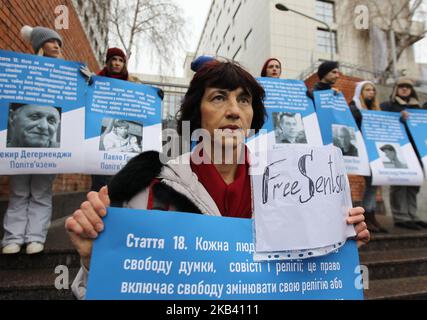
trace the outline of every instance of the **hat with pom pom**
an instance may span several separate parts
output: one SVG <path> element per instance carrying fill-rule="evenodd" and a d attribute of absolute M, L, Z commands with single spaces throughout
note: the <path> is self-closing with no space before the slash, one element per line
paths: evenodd
<path fill-rule="evenodd" d="M 45 42 L 53 39 L 58 41 L 61 47 L 63 42 L 61 36 L 55 31 L 51 29 L 43 27 L 35 27 L 33 28 L 29 26 L 24 26 L 21 30 L 21 35 L 25 40 L 30 42 L 36 54 L 38 52 Z"/>
<path fill-rule="evenodd" d="M 201 55 L 203 56 L 200 56 L 193 61 L 192 60 L 191 66 L 191 70 L 195 72 L 196 72 L 206 63 L 210 61 L 215 60 L 215 58 L 211 56 Z"/>

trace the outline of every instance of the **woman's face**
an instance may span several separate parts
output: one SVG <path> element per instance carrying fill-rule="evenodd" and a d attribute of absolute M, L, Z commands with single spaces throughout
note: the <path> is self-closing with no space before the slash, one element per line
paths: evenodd
<path fill-rule="evenodd" d="M 276 60 L 271 60 L 267 65 L 266 72 L 266 76 L 268 77 L 279 78 L 281 74 L 281 68 L 280 63 Z"/>
<path fill-rule="evenodd" d="M 61 48 L 60 43 L 56 40 L 52 39 L 45 42 L 42 47 L 44 54 L 44 56 L 53 58 L 57 58 L 61 57 Z"/>
<path fill-rule="evenodd" d="M 212 88 L 207 88 L 205 91 L 201 101 L 201 128 L 207 130 L 210 135 L 211 141 L 222 144 L 222 146 L 231 145 L 234 147 L 244 142 L 247 132 L 251 127 L 253 116 L 252 97 L 240 87 L 232 91 L 226 89 Z M 221 137 L 218 137 L 218 133 L 222 133 Z M 217 137 L 214 136 L 217 129 Z"/>
<path fill-rule="evenodd" d="M 363 89 L 362 92 L 362 98 L 364 99 L 373 100 L 375 98 L 376 92 L 375 87 L 370 84 L 366 84 Z"/>
<path fill-rule="evenodd" d="M 110 72 L 114 74 L 120 74 L 123 70 L 125 63 L 124 59 L 122 57 L 118 56 L 115 56 L 111 58 L 110 65 Z"/>

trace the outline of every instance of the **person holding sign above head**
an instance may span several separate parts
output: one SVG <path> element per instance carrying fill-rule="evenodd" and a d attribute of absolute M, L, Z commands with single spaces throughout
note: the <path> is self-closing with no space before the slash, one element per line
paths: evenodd
<path fill-rule="evenodd" d="M 108 205 L 121 206 L 137 209 L 158 209 L 239 218 L 252 218 L 252 197 L 249 171 L 248 154 L 245 143 L 248 132 L 261 130 L 267 114 L 263 102 L 265 94 L 263 89 L 251 75 L 237 64 L 213 60 L 205 63 L 194 75 L 177 116 L 178 122 L 177 128 L 180 135 L 184 132 L 183 126 L 190 125 L 190 134 L 196 133 L 203 137 L 192 152 L 165 163 L 163 155 L 153 151 L 145 152 L 130 160 L 126 166 L 113 179 L 109 185 L 98 192 L 89 192 L 87 201 L 66 220 L 65 226 L 75 247 L 81 256 L 82 266 L 72 286 L 74 294 L 79 298 L 84 298 L 85 294 L 93 241 L 104 228 L 103 221 Z M 364 221 L 363 208 L 352 208 L 347 223 L 355 225 L 359 245 L 368 242 L 370 236 Z M 225 150 L 230 151 L 234 159 L 226 157 Z M 214 156 L 219 149 L 222 157 Z"/>
<path fill-rule="evenodd" d="M 318 68 L 317 73 L 320 81 L 316 83 L 312 89 L 307 92 L 307 95 L 314 101 L 313 91 L 329 90 L 333 90 L 339 92 L 337 89 L 333 88 L 333 86 L 338 80 L 340 76 L 339 63 L 335 61 L 323 61 Z"/>
<path fill-rule="evenodd" d="M 114 47 L 107 50 L 105 65 L 103 69 L 96 74 L 96 75 L 110 78 L 138 83 L 140 83 L 139 79 L 130 76 L 127 67 L 127 57 L 124 51 L 119 48 Z M 105 147 L 105 137 L 102 139 L 104 144 L 105 150 L 125 152 L 123 146 L 119 148 L 117 144 L 119 137 L 115 133 L 111 132 L 106 134 L 107 138 L 107 147 Z M 109 175 L 91 175 L 92 182 L 91 189 L 93 191 L 99 191 L 103 186 L 107 185 L 111 178 Z M 82 74 L 86 77 L 88 83 L 91 84 L 93 73 L 84 65 L 80 70 Z M 158 95 L 163 101 L 164 95 L 164 91 L 158 88 Z M 128 151 L 130 152 L 141 152 L 141 151 L 137 144 L 133 149 L 127 148 L 134 151 Z M 113 130 L 118 130 L 115 126 Z M 118 129 L 119 131 L 123 131 L 122 129 Z"/>
<path fill-rule="evenodd" d="M 22 245 L 26 244 L 26 254 L 35 254 L 43 251 L 52 213 L 52 186 L 55 175 L 49 174 L 40 175 L 33 174 L 29 175 L 12 175 L 9 179 L 9 188 L 10 192 L 8 208 L 4 217 L 4 235 L 2 243 L 2 254 L 14 254 L 20 252 Z M 54 137 L 60 121 L 60 116 L 57 108 L 31 105 L 12 106 L 10 113 L 9 126 L 13 131 L 7 147 L 40 148 L 50 148 L 55 147 Z M 21 30 L 22 37 L 30 43 L 36 55 L 52 58 L 62 58 L 62 52 L 63 40 L 57 32 L 49 28 L 24 26 Z"/>
<path fill-rule="evenodd" d="M 417 213 L 417 195 L 420 189 L 418 186 L 390 186 L 390 202 L 395 226 L 408 229 L 419 230 L 423 228 L 427 228 L 427 222 L 421 220 Z M 421 105 L 419 101 L 418 96 L 414 88 L 414 84 L 412 80 L 407 78 L 399 78 L 394 87 L 389 101 L 385 102 L 380 105 L 381 109 L 385 111 L 396 112 L 401 112 L 401 120 L 404 124 L 410 140 L 413 146 L 414 143 L 407 126 L 406 121 L 409 115 L 406 109 L 420 109 Z M 392 154 L 394 152 L 389 148 L 384 149 L 389 151 L 390 155 L 394 157 Z"/>
<path fill-rule="evenodd" d="M 282 71 L 282 67 L 281 63 L 278 59 L 274 58 L 269 58 L 264 64 L 262 68 L 261 75 L 261 77 L 265 77 L 280 78 Z"/>
<path fill-rule="evenodd" d="M 349 105 L 350 109 L 358 127 L 361 131 L 362 117 L 361 110 L 375 110 L 379 112 L 380 108 L 377 96 L 377 91 L 375 85 L 370 81 L 364 81 L 357 83 L 353 99 Z M 372 232 L 379 232 L 388 233 L 388 230 L 382 227 L 375 217 L 376 207 L 376 196 L 378 187 L 372 185 L 372 176 L 364 176 L 365 182 L 365 187 L 362 201 L 362 205 L 365 209 L 365 216 L 368 229 Z"/>

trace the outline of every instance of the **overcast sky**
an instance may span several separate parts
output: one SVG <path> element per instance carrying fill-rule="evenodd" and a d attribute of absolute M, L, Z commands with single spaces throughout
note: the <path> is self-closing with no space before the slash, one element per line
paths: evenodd
<path fill-rule="evenodd" d="M 187 21 L 188 39 L 188 48 L 190 52 L 195 50 L 199 40 L 212 0 L 174 0 L 183 10 Z M 137 64 L 131 60 L 130 65 L 130 70 L 135 70 L 139 73 L 152 74 L 157 74 L 157 69 L 152 66 L 156 64 L 145 57 Z M 415 57 L 417 62 L 423 63 L 427 63 L 427 38 L 426 38 L 415 45 Z M 185 53 L 183 53 L 181 57 L 182 61 L 177 61 L 175 76 L 182 76 L 184 73 L 182 67 L 185 57 Z"/>

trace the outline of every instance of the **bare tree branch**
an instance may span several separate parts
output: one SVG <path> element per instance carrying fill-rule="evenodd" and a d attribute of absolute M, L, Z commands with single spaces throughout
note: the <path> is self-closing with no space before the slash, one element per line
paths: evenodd
<path fill-rule="evenodd" d="M 416 17 L 423 5 L 424 0 L 344 0 L 348 8 L 346 12 L 354 12 L 355 7 L 359 5 L 366 5 L 369 10 L 370 26 L 375 25 L 385 33 L 388 39 L 387 47 L 389 48 L 386 60 L 385 68 L 380 76 L 380 81 L 384 82 L 391 73 L 393 66 L 393 53 L 391 49 L 391 31 L 394 31 L 396 43 L 395 53 L 398 61 L 407 48 L 411 47 L 415 43 L 420 40 L 426 35 L 427 27 L 424 20 L 424 26 L 422 27 Z"/>
<path fill-rule="evenodd" d="M 143 47 L 146 48 L 152 48 L 152 54 L 156 56 L 160 61 L 159 65 L 164 64 L 173 69 L 174 65 L 171 61 L 173 61 L 178 52 L 182 51 L 186 43 L 184 30 L 185 24 L 181 9 L 177 6 L 173 0 L 133 0 L 127 1 L 117 0 L 113 0 L 114 5 L 110 17 L 110 21 L 121 44 L 126 49 L 126 54 L 130 57 L 134 49 Z"/>

